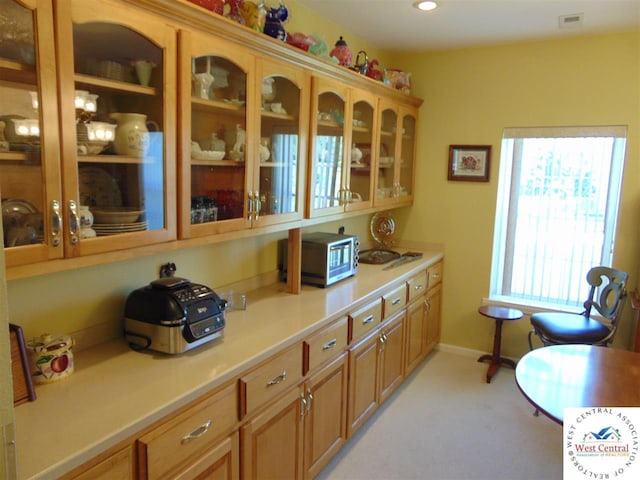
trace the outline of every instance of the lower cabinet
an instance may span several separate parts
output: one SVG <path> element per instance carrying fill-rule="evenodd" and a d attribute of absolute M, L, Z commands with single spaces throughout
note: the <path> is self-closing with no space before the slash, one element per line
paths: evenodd
<path fill-rule="evenodd" d="M 393 391 L 402 381 L 404 373 L 404 361 L 403 352 L 405 311 L 401 311 L 378 327 L 374 332 L 356 343 L 349 348 L 349 385 L 348 390 L 347 433 L 349 438 L 355 433 L 376 409 Z"/>
<path fill-rule="evenodd" d="M 360 307 L 348 316 L 341 316 L 296 344 L 278 352 L 241 376 L 141 432 L 137 437 L 114 448 L 64 476 L 64 480 L 166 480 L 257 480 L 270 479 L 309 480 L 314 478 L 381 404 L 387 399 L 406 377 L 439 342 L 442 293 L 442 261 L 404 281 L 391 286 L 386 293 Z"/>
<path fill-rule="evenodd" d="M 111 455 L 94 465 L 87 468 L 83 467 L 80 468 L 81 472 L 75 471 L 62 477 L 63 479 L 86 480 L 130 480 L 134 478 L 133 475 L 132 449 L 128 447 Z"/>
<path fill-rule="evenodd" d="M 347 354 L 344 353 L 296 387 L 291 389 L 282 397 L 246 423 L 240 428 L 243 479 L 261 480 L 266 479 L 310 479 L 316 476 L 346 441 Z"/>
<path fill-rule="evenodd" d="M 138 463 L 138 474 L 140 479 L 149 480 L 179 479 L 186 480 L 208 478 L 239 479 L 237 423 L 238 425 L 237 402 L 238 395 L 236 383 L 234 382 L 191 406 L 140 437 L 137 441 Z"/>

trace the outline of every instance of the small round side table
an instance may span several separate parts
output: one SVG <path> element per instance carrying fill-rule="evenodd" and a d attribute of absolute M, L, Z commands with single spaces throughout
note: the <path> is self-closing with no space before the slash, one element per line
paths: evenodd
<path fill-rule="evenodd" d="M 486 376 L 486 382 L 489 383 L 501 365 L 505 365 L 515 369 L 516 364 L 513 360 L 501 357 L 500 353 L 501 347 L 501 335 L 502 325 L 504 321 L 520 320 L 523 316 L 523 312 L 517 309 L 491 305 L 486 305 L 479 307 L 478 312 L 487 317 L 492 318 L 496 321 L 493 348 L 492 354 L 486 354 L 481 356 L 477 362 L 489 361 L 490 363 Z"/>

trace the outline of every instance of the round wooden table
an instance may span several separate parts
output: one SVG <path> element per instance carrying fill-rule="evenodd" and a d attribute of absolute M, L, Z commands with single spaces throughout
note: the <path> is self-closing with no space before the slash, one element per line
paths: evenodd
<path fill-rule="evenodd" d="M 485 305 L 478 308 L 479 313 L 487 317 L 493 318 L 496 324 L 495 327 L 493 350 L 492 354 L 486 354 L 481 356 L 477 362 L 489 361 L 490 363 L 486 376 L 486 382 L 489 383 L 501 365 L 505 365 L 515 369 L 516 363 L 510 359 L 501 357 L 501 335 L 502 325 L 504 321 L 509 321 L 518 320 L 523 317 L 523 312 L 517 309 L 492 305 Z"/>
<path fill-rule="evenodd" d="M 587 345 L 556 345 L 536 349 L 523 356 L 518 363 L 515 373 L 517 386 L 523 394 L 535 407 L 557 423 L 563 424 L 563 412 L 565 407 L 640 407 L 640 353 L 604 347 Z"/>

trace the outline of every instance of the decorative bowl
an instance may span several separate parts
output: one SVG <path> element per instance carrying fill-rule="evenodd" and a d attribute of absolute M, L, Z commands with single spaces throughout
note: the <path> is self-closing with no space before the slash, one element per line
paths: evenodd
<path fill-rule="evenodd" d="M 135 223 L 144 212 L 145 211 L 136 207 L 92 207 L 91 211 L 92 211 L 94 218 L 94 224 L 116 224 Z"/>

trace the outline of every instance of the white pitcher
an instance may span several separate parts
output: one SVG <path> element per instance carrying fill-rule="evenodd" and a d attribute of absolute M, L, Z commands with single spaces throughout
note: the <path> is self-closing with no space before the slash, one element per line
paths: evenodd
<path fill-rule="evenodd" d="M 115 154 L 139 157 L 144 157 L 147 151 L 149 144 L 149 137 L 146 119 L 146 115 L 137 113 L 111 113 L 110 118 L 117 120 L 117 125 L 114 143 Z"/>

